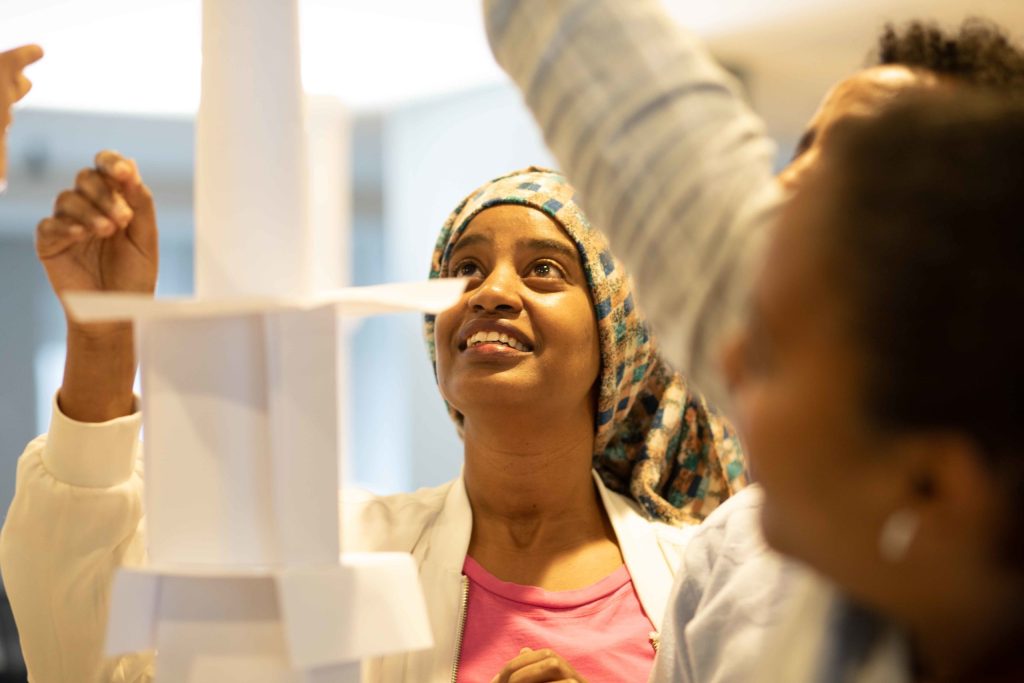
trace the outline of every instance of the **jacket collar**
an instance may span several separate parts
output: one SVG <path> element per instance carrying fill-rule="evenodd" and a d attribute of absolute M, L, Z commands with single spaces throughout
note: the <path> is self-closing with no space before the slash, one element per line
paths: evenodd
<path fill-rule="evenodd" d="M 599 495 L 613 527 L 622 555 L 643 609 L 657 630 L 661 630 L 662 618 L 672 587 L 675 567 L 669 557 L 663 552 L 657 532 L 658 523 L 649 521 L 639 511 L 638 506 L 627 498 L 608 489 L 596 472 L 592 472 Z M 451 484 L 443 505 L 425 540 L 414 552 L 421 564 L 427 561 L 434 570 L 449 576 L 461 576 L 472 532 L 472 512 L 461 473 Z"/>
<path fill-rule="evenodd" d="M 592 472 L 601 499 L 613 527 L 626 566 L 631 576 L 634 588 L 645 612 L 657 631 L 661 631 L 663 617 L 673 585 L 675 568 L 663 551 L 656 532 L 658 522 L 651 522 L 640 513 L 638 506 L 629 499 L 608 489 L 596 472 Z"/>

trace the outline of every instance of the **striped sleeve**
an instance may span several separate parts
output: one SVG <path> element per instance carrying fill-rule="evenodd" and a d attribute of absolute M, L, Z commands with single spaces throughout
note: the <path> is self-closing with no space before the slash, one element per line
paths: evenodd
<path fill-rule="evenodd" d="M 765 228 L 773 219 L 780 193 L 772 175 L 773 144 L 765 135 L 763 124 L 744 103 L 734 79 L 714 62 L 698 39 L 672 22 L 656 0 L 484 0 L 487 30 L 496 58 L 520 88 L 561 168 L 580 192 L 579 200 L 593 223 L 607 233 L 617 254 L 631 271 L 644 310 L 653 323 L 664 355 L 720 406 L 726 401 L 717 361 L 721 339 L 743 316 L 754 268 L 760 263 Z"/>

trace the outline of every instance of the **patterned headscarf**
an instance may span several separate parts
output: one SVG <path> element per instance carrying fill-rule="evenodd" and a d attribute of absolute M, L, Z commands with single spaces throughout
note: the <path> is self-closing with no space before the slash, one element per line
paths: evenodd
<path fill-rule="evenodd" d="M 475 191 L 459 204 L 442 227 L 432 259 L 430 278 L 447 277 L 451 252 L 467 226 L 480 211 L 498 205 L 516 204 L 538 210 L 553 219 L 576 245 L 596 311 L 601 357 L 593 466 L 610 489 L 632 497 L 651 518 L 677 524 L 699 522 L 727 497 L 747 484 L 746 461 L 732 426 L 710 408 L 702 396 L 692 389 L 658 356 L 646 322 L 634 302 L 629 277 L 610 251 L 604 234 L 592 227 L 573 199 L 575 192 L 559 172 L 533 167 L 495 179 Z M 433 316 L 426 316 L 425 332 L 431 360 L 436 369 Z M 463 416 L 449 405 L 448 409 L 462 437 Z"/>

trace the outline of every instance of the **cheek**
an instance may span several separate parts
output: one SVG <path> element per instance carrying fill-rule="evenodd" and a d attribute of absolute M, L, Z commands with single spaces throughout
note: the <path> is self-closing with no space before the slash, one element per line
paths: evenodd
<path fill-rule="evenodd" d="M 434 336 L 434 341 L 438 379 L 439 383 L 443 386 L 445 378 L 451 365 L 453 336 L 458 326 L 457 308 L 453 308 L 438 314 L 435 319 Z"/>
<path fill-rule="evenodd" d="M 788 372 L 779 368 L 770 376 L 747 379 L 735 393 L 737 418 L 751 462 L 753 478 L 764 487 L 765 499 L 762 522 L 767 541 L 778 550 L 810 560 L 824 550 L 833 551 L 832 538 L 849 538 L 862 502 L 860 498 L 866 483 L 859 444 L 864 440 L 854 425 L 858 422 L 846 411 L 842 393 L 834 388 L 840 381 L 835 373 L 825 373 L 802 367 Z M 846 531 L 837 535 L 836 523 Z"/>
<path fill-rule="evenodd" d="M 589 298 L 584 294 L 579 294 L 568 301 L 544 311 L 541 324 L 546 329 L 545 338 L 549 345 L 558 357 L 557 363 L 563 374 L 568 374 L 584 379 L 595 380 L 600 370 L 600 344 L 597 324 Z"/>

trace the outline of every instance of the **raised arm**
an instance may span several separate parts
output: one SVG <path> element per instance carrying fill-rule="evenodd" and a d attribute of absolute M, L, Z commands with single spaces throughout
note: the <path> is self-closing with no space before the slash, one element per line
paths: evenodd
<path fill-rule="evenodd" d="M 613 248 L 634 275 L 642 306 L 652 320 L 664 353 L 717 403 L 726 403 L 725 388 L 717 367 L 722 339 L 743 316 L 753 268 L 759 263 L 763 229 L 770 222 L 780 195 L 772 176 L 773 144 L 766 138 L 762 124 L 741 99 L 734 79 L 715 63 L 698 39 L 673 24 L 657 0 L 485 0 L 487 30 L 496 58 L 520 88 L 556 158 L 581 195 L 580 200 L 590 218 L 610 236 Z"/>
<path fill-rule="evenodd" d="M 131 327 L 124 325 L 82 325 L 68 319 L 68 348 L 63 385 L 55 401 L 49 433 L 31 442 L 19 460 L 15 494 L 0 539 L 0 565 L 18 627 L 30 679 L 35 683 L 56 683 L 65 681 L 140 682 L 152 679 L 151 655 L 104 659 L 103 650 L 112 580 L 117 567 L 142 563 L 145 554 L 142 507 L 142 480 L 138 457 L 140 420 L 131 390 L 135 368 Z M 37 227 L 37 253 L 57 296 L 67 290 L 153 292 L 157 265 L 157 237 L 153 202 L 133 162 L 109 151 L 96 156 L 96 166 L 79 172 L 74 187 L 58 195 L 53 214 Z"/>

